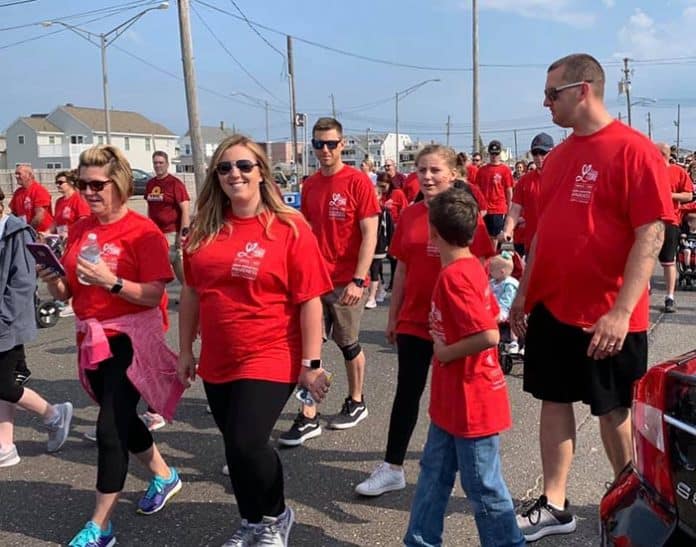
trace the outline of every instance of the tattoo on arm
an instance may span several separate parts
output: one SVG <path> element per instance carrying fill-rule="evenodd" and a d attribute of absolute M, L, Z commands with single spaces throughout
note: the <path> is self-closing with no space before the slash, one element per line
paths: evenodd
<path fill-rule="evenodd" d="M 665 226 L 662 221 L 658 221 L 654 226 L 652 230 L 652 234 L 653 236 L 650 240 L 650 245 L 648 249 L 648 257 L 652 259 L 656 259 L 659 255 L 660 251 L 662 248 L 664 240 Z"/>

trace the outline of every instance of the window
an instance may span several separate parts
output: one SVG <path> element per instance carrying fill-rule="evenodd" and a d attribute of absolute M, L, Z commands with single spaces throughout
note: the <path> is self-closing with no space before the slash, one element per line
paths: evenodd
<path fill-rule="evenodd" d="M 191 155 L 191 146 L 190 144 L 186 144 L 185 147 L 185 155 Z"/>
<path fill-rule="evenodd" d="M 150 138 L 146 138 L 145 141 L 145 149 L 146 151 L 150 151 L 151 149 L 151 140 Z"/>
<path fill-rule="evenodd" d="M 46 164 L 46 168 L 49 169 L 62 169 L 62 163 L 58 162 L 50 163 L 50 162 Z"/>
<path fill-rule="evenodd" d="M 56 144 L 55 143 L 55 136 L 49 136 L 48 139 L 48 143 L 52 145 Z"/>
<path fill-rule="evenodd" d="M 128 137 L 124 137 L 124 149 L 125 151 L 129 151 L 130 149 L 130 138 Z"/>
<path fill-rule="evenodd" d="M 97 138 L 97 141 L 98 145 L 103 145 L 104 143 L 104 136 L 99 135 Z"/>
<path fill-rule="evenodd" d="M 84 142 L 84 136 L 82 135 L 71 135 L 70 139 L 71 144 L 83 144 Z"/>
<path fill-rule="evenodd" d="M 25 144 L 25 136 L 23 135 L 18 135 L 18 144 L 22 145 Z"/>

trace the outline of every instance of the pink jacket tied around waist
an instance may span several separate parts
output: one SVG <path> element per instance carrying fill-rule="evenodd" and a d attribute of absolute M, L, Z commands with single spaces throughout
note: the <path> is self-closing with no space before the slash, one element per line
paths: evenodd
<path fill-rule="evenodd" d="M 167 420 L 171 421 L 178 403 L 185 389 L 178 379 L 176 372 L 178 356 L 167 346 L 162 327 L 162 314 L 160 308 L 153 308 L 146 311 L 101 321 L 95 319 L 81 320 L 76 317 L 76 331 L 85 335 L 79 346 L 78 368 L 80 382 L 87 393 L 96 400 L 85 371 L 97 369 L 100 362 L 112 357 L 107 337 L 104 330 L 116 331 L 129 337 L 133 346 L 133 360 L 127 370 L 128 378 L 146 402 Z"/>

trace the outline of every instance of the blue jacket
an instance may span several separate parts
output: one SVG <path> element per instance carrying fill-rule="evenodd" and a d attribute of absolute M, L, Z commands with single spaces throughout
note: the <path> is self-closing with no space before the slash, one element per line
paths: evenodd
<path fill-rule="evenodd" d="M 4 221 L 5 225 L 0 241 L 0 351 L 9 351 L 17 345 L 26 343 L 34 339 L 36 335 L 35 307 L 34 298 L 37 280 L 34 258 L 26 248 L 26 243 L 34 241 L 34 232 L 24 221 L 10 214 Z"/>

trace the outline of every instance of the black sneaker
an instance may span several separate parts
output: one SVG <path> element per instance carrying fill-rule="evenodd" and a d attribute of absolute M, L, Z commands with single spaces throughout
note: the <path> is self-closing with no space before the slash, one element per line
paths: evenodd
<path fill-rule="evenodd" d="M 363 402 L 355 402 L 351 397 L 347 397 L 339 414 L 335 416 L 327 426 L 331 429 L 348 429 L 356 426 L 357 424 L 368 416 L 368 411 L 363 398 Z"/>
<path fill-rule="evenodd" d="M 669 297 L 665 299 L 665 302 L 663 310 L 664 313 L 672 313 L 676 312 L 676 309 L 674 299 Z"/>
<path fill-rule="evenodd" d="M 319 423 L 318 414 L 313 418 L 308 418 L 300 411 L 294 421 L 290 429 L 279 436 L 278 441 L 280 445 L 292 447 L 302 445 L 307 440 L 321 435 L 322 431 Z"/>
<path fill-rule="evenodd" d="M 24 386 L 30 379 L 32 372 L 26 367 L 22 369 L 16 369 L 14 373 L 15 378 L 15 382 L 17 386 Z"/>
<path fill-rule="evenodd" d="M 568 500 L 565 501 L 564 509 L 560 510 L 556 509 L 548 504 L 547 496 L 543 495 L 536 500 L 522 507 L 521 511 L 516 517 L 517 523 L 527 542 L 533 542 L 549 535 L 569 534 L 576 530 L 576 517 L 568 511 Z"/>

